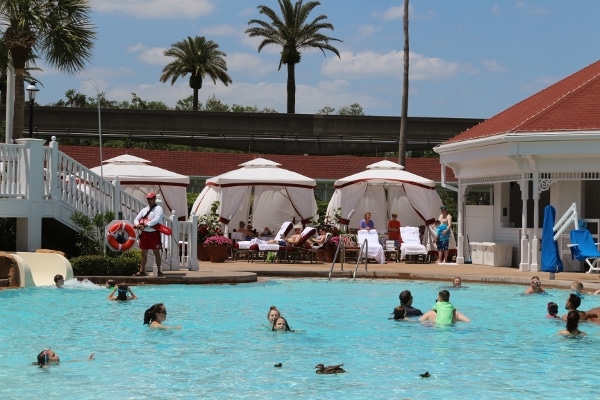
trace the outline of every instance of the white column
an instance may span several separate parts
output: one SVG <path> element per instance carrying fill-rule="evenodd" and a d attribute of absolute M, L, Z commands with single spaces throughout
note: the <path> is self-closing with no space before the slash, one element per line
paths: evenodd
<path fill-rule="evenodd" d="M 527 224 L 527 212 L 528 188 L 528 181 L 524 173 L 521 178 L 520 186 L 522 197 L 522 210 L 521 239 L 521 261 L 519 267 L 520 271 L 529 271 L 529 238 Z"/>
<path fill-rule="evenodd" d="M 533 172 L 533 192 L 532 194 L 534 202 L 534 211 L 533 209 L 534 216 L 533 233 L 533 238 L 531 244 L 531 258 L 530 271 L 534 272 L 538 272 L 539 270 L 538 258 L 539 240 L 537 236 L 539 225 L 539 200 L 540 196 L 539 185 L 539 172 Z"/>
<path fill-rule="evenodd" d="M 462 185 L 459 180 L 458 200 L 457 205 L 457 214 L 458 212 L 457 221 L 458 230 L 457 243 L 457 256 L 456 260 L 457 264 L 464 264 L 464 248 L 465 244 L 464 239 L 464 214 L 466 195 L 465 195 L 468 188 L 466 185 Z"/>

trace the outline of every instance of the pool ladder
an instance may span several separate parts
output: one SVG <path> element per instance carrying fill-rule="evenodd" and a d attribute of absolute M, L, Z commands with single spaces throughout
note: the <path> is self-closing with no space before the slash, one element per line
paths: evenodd
<path fill-rule="evenodd" d="M 332 273 L 334 269 L 336 260 L 340 257 L 341 268 L 342 272 L 343 270 L 344 261 L 345 257 L 341 257 L 341 252 L 345 252 L 345 246 L 344 241 L 340 240 L 335 253 L 330 270 L 328 279 L 331 280 Z M 368 248 L 368 241 L 365 240 L 359 248 L 359 252 L 357 257 L 356 264 L 353 274 L 353 280 L 356 281 L 356 274 L 363 254 L 367 254 Z M 365 272 L 367 271 L 368 257 L 364 257 L 365 268 Z"/>

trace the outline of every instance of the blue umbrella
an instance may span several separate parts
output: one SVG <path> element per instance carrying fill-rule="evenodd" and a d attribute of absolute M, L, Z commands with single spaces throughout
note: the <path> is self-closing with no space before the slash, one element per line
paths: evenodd
<path fill-rule="evenodd" d="M 542 232 L 542 239 L 541 243 L 542 247 L 541 256 L 541 271 L 554 273 L 554 272 L 563 272 L 563 266 L 559 251 L 557 242 L 554 239 L 554 232 L 553 228 L 555 223 L 555 216 L 556 212 L 554 207 L 551 205 L 545 206 L 544 214 L 544 218 Z"/>

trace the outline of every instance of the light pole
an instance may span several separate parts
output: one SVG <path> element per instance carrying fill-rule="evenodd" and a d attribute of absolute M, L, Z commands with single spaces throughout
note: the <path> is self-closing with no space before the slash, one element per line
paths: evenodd
<path fill-rule="evenodd" d="M 99 87 L 97 83 L 94 79 L 90 78 L 85 81 L 92 84 L 96 90 L 97 94 L 98 117 L 99 144 L 100 167 L 100 174 L 103 181 L 103 168 L 102 141 L 101 118 L 101 110 L 100 99 L 101 99 Z"/>
<path fill-rule="evenodd" d="M 33 139 L 33 108 L 36 95 L 39 90 L 35 85 L 35 83 L 30 83 L 26 89 L 28 93 L 29 103 L 30 108 L 29 113 L 29 137 Z"/>

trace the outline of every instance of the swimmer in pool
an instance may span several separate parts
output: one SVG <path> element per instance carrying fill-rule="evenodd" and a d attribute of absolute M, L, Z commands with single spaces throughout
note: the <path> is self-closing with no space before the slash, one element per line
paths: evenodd
<path fill-rule="evenodd" d="M 145 311 L 144 318 L 144 324 L 152 328 L 161 329 L 181 329 L 181 326 L 166 326 L 161 323 L 166 320 L 167 316 L 167 312 L 166 308 L 163 303 L 157 303 Z"/>
<path fill-rule="evenodd" d="M 558 313 L 558 304 L 554 302 L 548 302 L 547 305 L 547 313 L 546 318 L 555 319 L 561 319 L 560 315 Z"/>
<path fill-rule="evenodd" d="M 406 310 L 404 306 L 402 305 L 398 305 L 400 306 L 396 306 L 393 311 L 393 318 L 389 318 L 391 319 L 398 320 L 408 320 L 408 318 L 406 318 Z"/>
<path fill-rule="evenodd" d="M 125 301 L 132 300 L 136 300 L 137 296 L 133 293 L 130 287 L 125 283 L 121 283 L 114 287 L 112 292 L 108 295 L 108 300 Z M 115 291 L 117 293 L 115 296 Z"/>
<path fill-rule="evenodd" d="M 54 276 L 54 281 L 57 288 L 62 288 L 64 284 L 64 277 L 60 274 L 58 274 Z"/>
<path fill-rule="evenodd" d="M 584 336 L 588 334 L 578 329 L 578 325 L 580 318 L 580 313 L 576 310 L 569 311 L 567 315 L 566 321 L 566 328 L 558 333 L 565 336 Z"/>
<path fill-rule="evenodd" d="M 269 309 L 267 316 L 269 323 L 272 325 L 277 318 L 281 317 L 281 313 L 280 312 L 277 308 L 276 306 L 271 306 Z"/>
<path fill-rule="evenodd" d="M 38 354 L 37 358 L 37 362 L 34 362 L 33 365 L 37 365 L 43 368 L 52 365 L 57 365 L 60 363 L 60 359 L 57 353 L 51 349 L 45 349 Z M 91 353 L 89 357 L 84 361 L 93 361 L 95 358 L 95 353 Z M 70 362 L 83 361 L 85 360 L 69 360 Z"/>
<path fill-rule="evenodd" d="M 470 322 L 469 318 L 457 311 L 455 307 L 449 302 L 450 294 L 448 290 L 442 290 L 438 293 L 438 297 L 435 305 L 420 318 L 419 321 L 429 321 L 447 325 L 460 321 L 465 322 Z"/>
<path fill-rule="evenodd" d="M 532 276 L 530 286 L 525 290 L 524 294 L 546 294 L 545 290 L 541 287 L 541 282 L 538 276 Z"/>
<path fill-rule="evenodd" d="M 272 327 L 272 331 L 293 331 L 289 326 L 286 319 L 283 317 L 278 317 L 273 323 Z"/>

